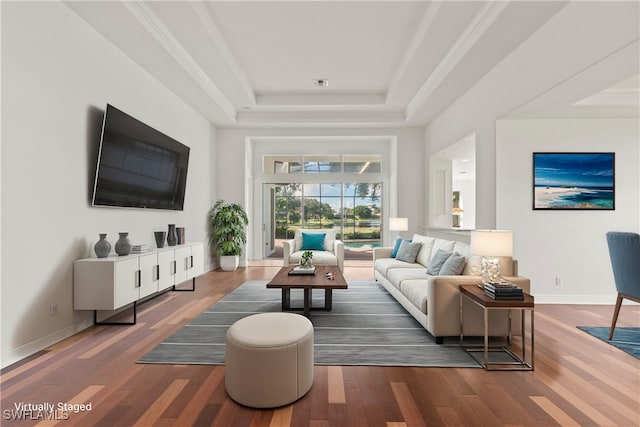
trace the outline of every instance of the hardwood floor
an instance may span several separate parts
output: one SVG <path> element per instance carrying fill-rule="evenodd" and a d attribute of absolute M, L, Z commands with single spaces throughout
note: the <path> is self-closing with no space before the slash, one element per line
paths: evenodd
<path fill-rule="evenodd" d="M 536 370 L 532 372 L 489 372 L 478 369 L 377 367 L 357 366 L 316 366 L 313 387 L 307 395 L 292 405 L 272 410 L 256 410 L 240 406 L 229 399 L 224 389 L 224 366 L 198 366 L 137 364 L 136 360 L 190 320 L 245 281 L 271 278 L 279 267 L 279 262 L 265 260 L 232 273 L 210 272 L 198 278 L 196 292 L 169 292 L 140 305 L 136 326 L 99 326 L 88 329 L 2 371 L 0 378 L 2 419 L 0 425 L 78 426 L 387 426 L 588 426 L 636 426 L 640 424 L 640 361 L 629 355 L 578 330 L 577 325 L 609 325 L 614 306 L 540 305 L 536 306 Z M 71 411 L 55 413 L 57 420 L 41 420 L 42 411 L 22 412 L 23 420 L 13 420 L 17 404 L 53 404 L 57 408 L 58 402 L 71 405 L 90 404 L 90 409 L 71 406 Z M 372 280 L 371 262 L 350 261 L 345 269 L 346 280 Z M 618 326 L 639 326 L 640 308 L 636 305 L 624 305 L 618 321 Z"/>

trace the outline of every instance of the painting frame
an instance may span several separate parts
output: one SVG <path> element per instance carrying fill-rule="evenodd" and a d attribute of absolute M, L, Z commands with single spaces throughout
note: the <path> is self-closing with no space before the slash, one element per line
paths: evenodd
<path fill-rule="evenodd" d="M 532 152 L 532 159 L 533 183 L 532 188 L 532 210 L 615 210 L 615 152 Z"/>

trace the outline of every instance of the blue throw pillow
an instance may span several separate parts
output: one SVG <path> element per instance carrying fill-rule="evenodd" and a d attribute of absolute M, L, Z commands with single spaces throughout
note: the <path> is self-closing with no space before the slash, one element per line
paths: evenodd
<path fill-rule="evenodd" d="M 396 240 L 395 246 L 392 252 L 391 256 L 392 258 L 396 258 L 399 248 L 403 240 L 402 238 L 398 237 Z"/>
<path fill-rule="evenodd" d="M 326 233 L 306 233 L 302 232 L 302 245 L 301 250 L 312 250 L 323 251 L 325 250 L 324 246 L 324 242 Z"/>

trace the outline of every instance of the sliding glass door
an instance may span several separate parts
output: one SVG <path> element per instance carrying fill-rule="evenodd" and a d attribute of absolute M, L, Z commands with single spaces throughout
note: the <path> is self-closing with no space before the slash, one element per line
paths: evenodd
<path fill-rule="evenodd" d="M 336 230 L 337 237 L 345 243 L 345 258 L 371 258 L 372 248 L 380 245 L 381 231 L 381 220 L 380 193 L 382 189 L 381 183 L 335 183 L 301 183 L 267 184 L 271 189 L 263 194 L 273 194 L 273 210 L 269 214 L 275 221 L 275 229 L 267 246 L 275 248 L 267 256 L 280 257 L 281 241 L 293 238 L 297 228 L 318 229 L 332 228 Z"/>
<path fill-rule="evenodd" d="M 265 178 L 263 197 L 268 198 L 268 203 L 264 203 L 265 245 L 265 256 L 281 257 L 281 240 L 293 238 L 296 230 L 300 228 L 319 229 L 332 228 L 336 230 L 337 237 L 345 243 L 345 258 L 372 258 L 372 248 L 380 245 L 381 239 L 382 195 L 381 154 L 350 154 L 332 155 L 264 155 L 262 171 Z"/>

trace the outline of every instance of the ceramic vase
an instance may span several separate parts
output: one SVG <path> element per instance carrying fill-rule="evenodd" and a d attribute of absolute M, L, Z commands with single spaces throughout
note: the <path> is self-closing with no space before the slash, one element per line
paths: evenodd
<path fill-rule="evenodd" d="M 185 228 L 183 227 L 178 227 L 176 228 L 177 232 L 177 244 L 180 245 L 185 244 Z"/>
<path fill-rule="evenodd" d="M 155 231 L 154 234 L 155 239 L 157 248 L 163 248 L 165 244 L 167 233 L 163 231 Z"/>
<path fill-rule="evenodd" d="M 177 234 L 175 224 L 169 224 L 168 227 L 167 238 L 167 242 L 168 246 L 175 246 L 177 243 L 178 237 L 177 239 Z"/>
<path fill-rule="evenodd" d="M 101 233 L 99 235 L 99 241 L 96 242 L 94 246 L 94 250 L 98 258 L 107 258 L 111 250 L 111 245 L 106 239 L 107 234 Z"/>
<path fill-rule="evenodd" d="M 128 237 L 128 232 L 120 232 L 118 241 L 115 244 L 115 250 L 118 255 L 121 256 L 129 255 L 131 251 L 131 244 Z"/>

